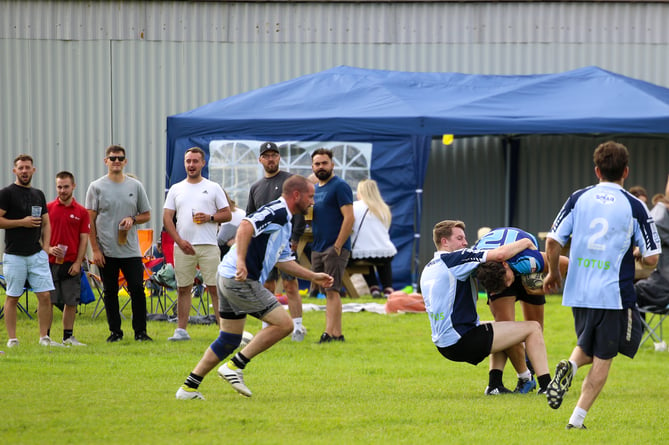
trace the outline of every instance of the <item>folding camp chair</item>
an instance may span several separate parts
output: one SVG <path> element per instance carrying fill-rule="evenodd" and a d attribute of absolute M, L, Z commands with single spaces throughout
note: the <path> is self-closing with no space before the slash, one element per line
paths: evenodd
<path fill-rule="evenodd" d="M 17 305 L 17 308 L 26 315 L 29 319 L 33 319 L 28 310 L 28 293 L 30 289 L 29 285 L 26 281 L 23 294 L 19 297 L 19 301 Z M 4 276 L 0 274 L 0 286 L 4 290 L 6 296 L 6 280 Z M 4 304 L 0 308 L 0 319 L 4 318 Z M 25 307 L 21 304 L 20 300 L 21 296 L 25 298 Z"/>
<path fill-rule="evenodd" d="M 643 316 L 641 318 L 645 333 L 641 341 L 641 345 L 650 338 L 656 344 L 664 342 L 663 333 L 663 322 L 669 315 L 669 304 L 665 306 L 644 306 L 638 308 Z"/>

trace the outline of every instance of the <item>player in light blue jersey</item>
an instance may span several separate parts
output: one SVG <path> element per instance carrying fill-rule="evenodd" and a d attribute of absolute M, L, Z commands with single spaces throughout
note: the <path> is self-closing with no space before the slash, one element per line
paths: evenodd
<path fill-rule="evenodd" d="M 333 278 L 325 273 L 315 273 L 299 265 L 290 251 L 291 219 L 294 213 L 306 214 L 307 209 L 313 204 L 314 186 L 303 177 L 295 175 L 283 182 L 282 197 L 262 207 L 256 212 L 242 220 L 237 232 L 235 244 L 223 259 L 218 269 L 217 287 L 219 295 L 220 329 L 219 337 L 207 348 L 203 356 L 176 394 L 176 399 L 204 399 L 198 389 L 204 377 L 240 345 L 247 314 L 259 319 L 268 324 L 251 341 L 218 369 L 218 374 L 243 396 L 250 397 L 252 393 L 244 383 L 243 370 L 250 360 L 293 332 L 293 321 L 271 292 L 264 287 L 263 283 L 274 266 L 285 272 L 326 287 L 332 285 Z"/>
<path fill-rule="evenodd" d="M 545 269 L 545 254 L 535 249 L 526 249 L 503 262 L 486 262 L 477 269 L 476 276 L 480 283 L 487 290 L 489 307 L 495 321 L 515 321 L 515 302 L 520 301 L 524 319 L 536 321 L 540 324 L 543 331 L 545 297 L 543 289 L 534 287 L 529 284 L 530 279 L 537 279 Z M 504 351 L 491 354 L 490 359 L 489 381 L 485 393 L 491 395 L 510 393 L 528 393 L 536 389 L 536 382 L 532 375 L 530 362 L 526 360 L 525 345 L 519 344 Z M 534 245 L 538 245 L 536 238 L 531 234 L 518 228 L 510 227 L 501 227 L 486 232 L 472 247 L 478 250 L 490 250 L 511 243 L 520 239 L 529 239 Z M 503 383 L 503 372 L 508 355 L 517 373 L 517 383 L 514 392 L 507 389 Z M 566 269 L 568 257 L 561 257 L 562 263 Z"/>
<path fill-rule="evenodd" d="M 525 342 L 528 354 L 533 363 L 537 374 L 541 393 L 550 381 L 543 335 L 540 326 L 536 321 L 513 321 L 481 323 L 476 310 L 477 293 L 472 274 L 480 264 L 490 261 L 506 261 L 525 249 L 536 248 L 530 239 L 526 238 L 487 251 L 467 249 L 467 243 L 464 231 L 465 226 L 462 221 L 445 220 L 435 225 L 433 232 L 433 237 L 437 250 L 432 261 L 425 266 L 420 279 L 421 289 L 431 326 L 432 340 L 441 354 L 449 360 L 466 362 L 477 365 L 491 353 L 504 351 L 517 344 Z"/>
<path fill-rule="evenodd" d="M 595 172 L 599 180 L 599 184 L 573 192 L 558 214 L 548 235 L 546 250 L 549 270 L 544 282 L 544 291 L 555 293 L 563 284 L 558 265 L 559 253 L 571 236 L 569 273 L 566 279 L 563 296 L 563 305 L 572 307 L 578 343 L 568 360 L 563 360 L 558 363 L 554 378 L 547 390 L 547 401 L 554 410 L 559 407 L 577 369 L 588 364 L 593 365 L 583 382 L 581 394 L 566 428 L 584 428 L 584 418 L 606 382 L 613 359 L 619 352 L 633 359 L 639 346 L 641 335 L 640 317 L 635 305 L 636 297 L 633 285 L 634 271 L 634 248 L 638 248 L 642 263 L 648 266 L 655 266 L 661 249 L 656 226 L 645 205 L 622 187 L 629 173 L 629 153 L 624 145 L 610 141 L 597 146 L 594 153 Z"/>

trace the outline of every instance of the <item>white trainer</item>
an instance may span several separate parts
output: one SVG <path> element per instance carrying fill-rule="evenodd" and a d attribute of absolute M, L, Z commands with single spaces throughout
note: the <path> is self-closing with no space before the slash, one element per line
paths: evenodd
<path fill-rule="evenodd" d="M 240 369 L 234 370 L 228 367 L 227 362 L 219 367 L 217 372 L 221 378 L 222 378 L 232 385 L 233 388 L 242 395 L 247 397 L 251 397 L 252 393 L 249 389 L 244 383 L 243 376 L 243 371 Z"/>
<path fill-rule="evenodd" d="M 167 341 L 184 341 L 191 340 L 191 338 L 186 330 L 181 328 L 176 328 L 174 332 L 173 336 L 169 337 Z"/>
<path fill-rule="evenodd" d="M 183 400 L 190 400 L 194 399 L 205 400 L 205 399 L 201 393 L 195 389 L 190 387 L 183 385 L 176 391 L 176 399 Z"/>
<path fill-rule="evenodd" d="M 307 332 L 307 328 L 303 325 L 299 325 L 301 326 L 296 326 L 293 332 L 291 337 L 292 341 L 299 342 L 303 341 Z"/>
<path fill-rule="evenodd" d="M 13 339 L 9 339 L 7 343 L 7 347 L 10 348 L 15 347 L 19 345 L 19 340 L 16 338 L 11 338 Z"/>
<path fill-rule="evenodd" d="M 48 346 L 63 347 L 64 345 L 51 339 L 49 336 L 45 336 L 40 338 L 39 343 L 42 346 Z"/>
<path fill-rule="evenodd" d="M 71 336 L 63 341 L 63 344 L 69 346 L 87 346 L 87 345 L 79 341 L 73 336 Z"/>

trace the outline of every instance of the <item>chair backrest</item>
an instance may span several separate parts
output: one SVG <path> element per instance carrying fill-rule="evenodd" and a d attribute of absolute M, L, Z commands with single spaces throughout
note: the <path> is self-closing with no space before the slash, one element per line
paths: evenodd
<path fill-rule="evenodd" d="M 153 229 L 138 229 L 137 232 L 139 242 L 139 246 L 142 256 L 148 256 L 151 254 L 151 250 L 153 243 Z"/>
<path fill-rule="evenodd" d="M 165 231 L 161 231 L 161 242 L 163 253 L 165 260 L 165 262 L 169 264 L 174 265 L 174 241 L 170 235 Z"/>

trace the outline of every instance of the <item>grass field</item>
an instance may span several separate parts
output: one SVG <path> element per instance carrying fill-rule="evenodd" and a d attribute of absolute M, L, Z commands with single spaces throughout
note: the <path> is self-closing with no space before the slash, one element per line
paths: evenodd
<path fill-rule="evenodd" d="M 652 343 L 646 343 L 635 359 L 616 358 L 607 385 L 586 419 L 587 431 L 564 430 L 588 368 L 579 371 L 561 409 L 550 410 L 545 399 L 534 394 L 490 397 L 482 395 L 487 382 L 487 361 L 475 367 L 444 360 L 431 343 L 429 324 L 425 314 L 383 315 L 365 312 L 344 314 L 345 343 L 316 345 L 324 324 L 324 312 L 307 312 L 304 317 L 309 332 L 303 344 L 285 340 L 252 361 L 245 372 L 246 383 L 253 392 L 253 398 L 243 398 L 212 372 L 200 386 L 206 401 L 177 401 L 173 395 L 218 332 L 212 324 L 189 327 L 193 341 L 177 343 L 166 342 L 175 325 L 165 322 L 149 322 L 148 332 L 156 341 L 138 344 L 133 339 L 129 312 L 124 320 L 125 340 L 115 344 L 106 344 L 107 328 L 104 316 L 91 320 L 92 304 L 77 319 L 75 335 L 90 346 L 78 348 L 45 348 L 38 345 L 38 323 L 18 314 L 19 348 L 8 349 L 4 320 L 0 327 L 0 368 L 4 381 L 0 399 L 2 415 L 0 442 L 4 444 L 212 444 L 337 444 L 380 443 L 471 444 L 483 441 L 499 444 L 628 443 L 667 443 L 669 391 L 666 387 L 669 353 L 654 352 Z M 574 344 L 571 314 L 556 297 L 550 297 L 546 307 L 546 339 L 551 373 L 558 360 L 567 357 Z M 59 340 L 62 331 L 60 313 L 56 311 L 51 337 Z M 504 383 L 513 389 L 516 375 L 508 365 Z M 484 301 L 478 301 L 483 320 L 491 318 Z M 247 330 L 256 332 L 259 322 L 250 319 Z M 308 299 L 309 303 L 323 304 L 323 300 Z"/>

